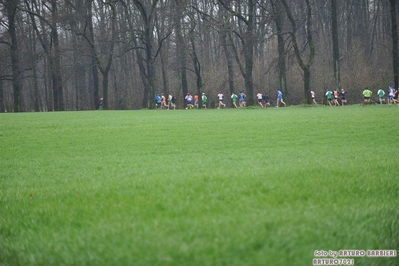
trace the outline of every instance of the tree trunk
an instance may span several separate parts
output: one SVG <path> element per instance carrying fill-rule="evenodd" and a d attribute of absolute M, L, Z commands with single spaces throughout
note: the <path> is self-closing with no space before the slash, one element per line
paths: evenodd
<path fill-rule="evenodd" d="M 233 59 L 233 55 L 230 50 L 229 46 L 227 43 L 227 31 L 225 30 L 224 29 L 221 37 L 222 43 L 222 44 L 226 58 L 228 73 L 228 79 L 230 95 L 232 95 L 234 91 L 234 76 Z"/>
<path fill-rule="evenodd" d="M 346 1 L 346 10 L 347 14 L 346 17 L 346 26 L 347 24 L 346 32 L 347 30 L 346 37 L 346 43 L 347 41 L 346 50 L 349 51 L 350 51 L 352 46 L 352 34 L 353 14 L 351 1 L 347 0 L 349 1 Z"/>
<path fill-rule="evenodd" d="M 13 0 L 7 0 L 4 4 L 6 8 L 9 24 L 8 31 L 10 35 L 11 42 L 10 51 L 11 55 L 12 75 L 13 94 L 14 104 L 14 112 L 21 112 L 21 93 L 22 87 L 19 76 L 19 49 L 18 40 L 16 34 L 15 20 L 17 8 L 16 2 Z"/>
<path fill-rule="evenodd" d="M 393 65 L 394 87 L 397 91 L 399 88 L 399 54 L 398 33 L 398 29 L 396 16 L 397 8 L 397 0 L 390 0 L 391 12 L 391 19 L 392 23 L 391 27 L 392 37 L 392 49 Z"/>
<path fill-rule="evenodd" d="M 245 66 L 245 85 L 247 92 L 248 98 L 247 105 L 255 105 L 254 97 L 253 78 L 252 74 L 254 61 L 253 62 L 255 41 L 254 30 L 255 4 L 255 0 L 248 0 L 248 12 L 249 14 L 248 19 L 247 30 L 245 34 L 244 48 Z"/>
<path fill-rule="evenodd" d="M 142 41 L 144 45 L 145 54 L 146 74 L 147 82 L 143 85 L 147 86 L 144 90 L 144 96 L 143 103 L 146 103 L 147 107 L 152 108 L 156 107 L 153 98 L 157 77 L 155 69 L 155 59 L 157 54 L 154 55 L 153 47 L 154 45 L 154 13 L 156 10 L 156 6 L 159 0 L 154 0 L 150 3 L 146 3 L 139 0 L 134 0 L 133 2 L 138 9 L 141 15 L 144 24 L 143 27 L 144 28 L 143 32 Z M 150 4 L 150 6 L 146 8 L 146 4 Z"/>
<path fill-rule="evenodd" d="M 148 87 L 147 94 L 144 95 L 145 98 L 147 98 L 147 106 L 151 109 L 153 109 L 155 107 L 155 103 L 152 98 L 149 97 L 149 95 L 154 95 L 155 91 L 156 81 L 156 73 L 154 63 L 152 59 L 152 53 L 151 53 L 147 55 L 147 63 L 148 83 Z"/>
<path fill-rule="evenodd" d="M 38 79 L 37 80 L 38 75 L 37 68 L 38 68 L 37 64 L 33 63 L 31 64 L 32 68 L 33 80 L 32 80 L 34 92 L 33 91 L 34 111 L 37 112 L 43 110 L 42 105 L 41 96 L 41 92 L 39 88 Z M 29 48 L 32 53 L 36 53 L 36 41 L 35 34 L 32 30 L 28 34 L 29 44 Z"/>
<path fill-rule="evenodd" d="M 299 64 L 300 68 L 304 71 L 304 83 L 305 103 L 311 104 L 310 89 L 310 67 L 313 63 L 315 54 L 315 49 L 312 36 L 312 11 L 310 3 L 310 0 L 305 0 L 306 4 L 306 30 L 307 44 L 309 47 L 309 57 L 307 62 L 305 63 L 301 55 L 301 52 L 299 48 L 296 36 L 297 32 L 296 20 L 294 18 L 287 3 L 287 0 L 282 0 L 289 19 L 291 23 L 292 30 L 290 33 L 292 40 L 292 44 L 294 48 L 295 55 Z"/>
<path fill-rule="evenodd" d="M 160 56 L 160 64 L 162 76 L 162 83 L 163 91 L 167 94 L 166 96 L 167 98 L 169 94 L 171 94 L 169 87 L 168 68 L 168 64 L 169 60 L 168 59 L 168 50 L 163 47 L 159 50 Z M 156 28 L 158 36 L 165 36 L 166 34 L 166 25 L 167 23 L 164 18 L 158 19 L 158 16 L 156 22 L 157 26 Z M 165 3 L 162 1 L 160 2 L 161 6 L 161 10 L 163 10 L 166 8 Z"/>
<path fill-rule="evenodd" d="M 335 81 L 335 87 L 337 91 L 341 88 L 340 73 L 340 62 L 339 43 L 338 32 L 337 11 L 337 0 L 331 0 L 331 4 L 332 24 L 332 34 L 333 54 L 334 75 Z"/>
<path fill-rule="evenodd" d="M 94 102 L 94 106 L 96 110 L 98 110 L 100 106 L 99 99 L 99 79 L 98 66 L 96 58 L 96 53 L 92 46 L 91 48 L 91 68 L 92 76 L 93 80 L 92 81 Z M 93 22 L 92 5 L 92 1 L 87 1 L 87 14 L 88 34 L 87 39 L 89 40 L 89 44 L 95 43 L 94 42 L 94 31 Z"/>
<path fill-rule="evenodd" d="M 245 65 L 245 85 L 248 97 L 247 105 L 251 106 L 255 104 L 254 98 L 253 79 L 252 75 L 253 69 L 253 46 L 247 45 L 244 47 Z"/>
<path fill-rule="evenodd" d="M 239 63 L 240 70 L 245 82 L 245 86 L 247 93 L 247 105 L 254 105 L 255 103 L 254 99 L 253 76 L 252 76 L 254 61 L 254 48 L 256 40 L 256 37 L 254 33 L 256 9 L 255 7 L 256 1 L 254 0 L 248 0 L 248 5 L 247 3 L 248 10 L 246 11 L 247 15 L 244 15 L 232 9 L 226 1 L 219 0 L 218 3 L 220 3 L 225 9 L 229 11 L 231 15 L 235 16 L 241 21 L 245 24 L 245 32 L 241 37 L 244 60 L 245 69 L 242 67 L 238 56 L 237 49 L 235 49 L 235 55 L 238 65 Z"/>
<path fill-rule="evenodd" d="M 91 62 L 92 62 L 91 67 L 92 76 L 93 80 L 93 91 L 94 103 L 95 109 L 99 109 L 100 106 L 99 101 L 99 76 L 97 62 L 95 58 L 96 57 L 92 57 Z"/>
<path fill-rule="evenodd" d="M 144 89 L 143 92 L 143 97 L 141 105 L 142 108 L 148 108 L 148 98 L 149 100 L 148 89 L 149 85 L 148 84 L 148 80 L 145 73 L 146 73 L 144 62 L 145 61 L 142 55 L 139 50 L 140 49 L 136 49 L 137 63 L 139 67 L 140 76 L 143 84 Z M 137 39 L 133 38 L 133 43 L 135 47 L 138 47 Z M 154 102 L 154 98 L 152 97 L 155 95 L 150 95 L 153 102 Z"/>
<path fill-rule="evenodd" d="M 161 51 L 160 54 L 161 67 L 162 77 L 162 82 L 164 91 L 168 94 L 170 94 L 168 79 L 167 74 L 167 63 L 168 61 L 166 55 L 165 57 L 165 52 Z"/>
<path fill-rule="evenodd" d="M 4 90 L 3 81 L 4 80 L 0 79 L 0 113 L 4 113 L 5 112 L 4 95 Z M 1 65 L 3 61 L 1 59 L 0 61 L 0 69 L 2 68 Z"/>
<path fill-rule="evenodd" d="M 311 96 L 310 93 L 310 78 L 311 76 L 310 67 L 305 67 L 305 69 L 303 69 L 304 75 L 304 90 L 305 98 L 304 96 L 305 101 L 307 104 L 311 104 L 312 102 Z"/>
<path fill-rule="evenodd" d="M 182 32 L 180 18 L 181 20 L 182 13 L 178 12 L 176 15 L 176 48 L 178 64 L 178 67 L 180 74 L 182 93 L 183 100 L 184 98 L 188 92 L 187 68 L 186 47 L 186 46 Z M 176 1 L 177 9 L 178 10 L 180 10 L 178 1 Z"/>
<path fill-rule="evenodd" d="M 282 12 L 283 12 L 281 0 L 278 0 L 274 3 L 272 2 L 275 12 L 275 21 L 277 33 L 278 49 L 278 57 L 279 79 L 279 87 L 283 94 L 284 95 L 288 98 L 289 98 L 286 81 L 286 60 L 285 43 L 283 33 L 284 21 L 282 16 Z"/>
<path fill-rule="evenodd" d="M 62 82 L 61 65 L 61 56 L 59 42 L 58 38 L 57 21 L 57 5 L 56 0 L 51 0 L 52 10 L 51 9 L 52 16 L 51 33 L 52 39 L 54 46 L 54 54 L 53 58 L 54 62 L 53 85 L 55 91 L 54 96 L 54 103 L 56 111 L 63 111 L 64 109 L 63 86 Z"/>
<path fill-rule="evenodd" d="M 228 74 L 229 91 L 231 96 L 234 92 L 234 71 L 233 62 L 234 56 L 231 50 L 231 48 L 234 44 L 230 42 L 231 38 L 230 37 L 231 32 L 229 19 L 228 18 L 228 12 L 227 15 L 225 9 L 219 9 L 221 19 L 226 23 L 222 26 L 221 32 L 220 34 L 221 42 L 226 59 Z"/>
<path fill-rule="evenodd" d="M 194 33 L 195 27 L 194 25 L 190 31 L 190 38 L 192 49 L 192 57 L 194 68 L 195 73 L 197 78 L 196 79 L 197 93 L 199 98 L 201 97 L 202 89 L 202 84 L 201 69 L 201 65 L 196 53 L 195 42 Z M 200 106 L 202 107 L 202 101 L 198 101 Z"/>
<path fill-rule="evenodd" d="M 146 27 L 145 31 L 144 42 L 146 45 L 146 58 L 145 63 L 146 61 L 147 75 L 148 83 L 147 94 L 145 94 L 145 99 L 147 96 L 147 107 L 153 109 L 155 106 L 153 99 L 148 97 L 150 95 L 154 95 L 155 92 L 156 80 L 157 79 L 156 72 L 154 64 L 153 51 L 153 37 L 151 22 L 147 20 L 145 27 Z"/>

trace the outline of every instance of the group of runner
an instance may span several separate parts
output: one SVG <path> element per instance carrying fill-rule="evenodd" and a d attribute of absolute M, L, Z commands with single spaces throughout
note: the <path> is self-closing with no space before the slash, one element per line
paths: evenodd
<path fill-rule="evenodd" d="M 241 91 L 238 95 L 233 92 L 230 97 L 235 108 L 242 107 L 246 107 L 246 94 Z M 199 108 L 199 97 L 197 93 L 193 96 L 189 93 L 185 96 L 186 104 L 186 109 Z M 258 104 L 259 106 L 264 107 L 270 106 L 269 97 L 266 92 L 262 93 L 258 92 L 257 94 Z M 224 94 L 220 91 L 217 96 L 218 103 L 217 105 L 217 109 L 224 108 L 227 106 L 224 102 Z M 283 100 L 283 96 L 282 92 L 278 89 L 277 108 L 281 102 L 285 106 L 287 105 Z M 208 98 L 203 92 L 201 98 L 202 106 L 205 110 L 207 108 Z"/>
<path fill-rule="evenodd" d="M 186 109 L 200 108 L 199 107 L 199 97 L 196 93 L 193 97 L 189 92 L 185 97 L 186 105 Z M 247 96 L 242 92 L 240 92 L 239 96 L 233 93 L 231 97 L 234 106 L 237 107 L 237 106 L 236 102 L 239 97 L 239 105 L 242 107 L 246 106 L 245 97 Z M 222 107 L 226 108 L 226 104 L 224 102 L 224 94 L 220 92 L 219 92 L 217 96 L 218 98 L 218 109 Z M 202 93 L 201 98 L 202 107 L 207 110 L 208 98 L 205 93 Z"/>
<path fill-rule="evenodd" d="M 341 91 L 335 90 L 330 91 L 327 87 L 325 94 L 328 106 L 343 106 L 348 103 L 346 97 L 347 91 L 342 87 Z M 185 97 L 186 105 L 186 109 L 199 108 L 199 102 L 201 99 L 202 107 L 207 110 L 208 98 L 204 92 L 200 97 L 197 93 L 193 96 L 188 92 Z M 169 110 L 171 108 L 176 109 L 176 97 L 170 93 L 167 98 L 163 93 L 155 95 L 155 101 L 157 108 L 161 109 L 166 108 Z M 230 96 L 234 108 L 242 107 L 246 107 L 246 94 L 241 91 L 238 95 L 234 93 Z M 257 103 L 261 108 L 270 106 L 269 96 L 265 91 L 264 93 L 258 92 L 256 96 L 257 98 Z M 395 94 L 399 91 L 390 86 L 388 87 L 388 104 L 396 104 Z M 220 91 L 217 96 L 218 103 L 217 105 L 217 109 L 226 108 L 226 104 L 224 102 L 224 94 Z M 367 87 L 363 92 L 364 104 L 369 104 L 372 93 Z M 286 104 L 283 100 L 283 95 L 281 90 L 277 90 L 277 103 L 276 107 L 280 107 L 280 104 L 286 106 Z M 385 91 L 380 88 L 377 93 L 380 105 L 385 101 Z M 310 92 L 313 104 L 317 105 L 316 96 L 315 92 L 312 90 Z"/>
<path fill-rule="evenodd" d="M 198 110 L 199 106 L 199 98 L 198 94 L 196 94 L 193 96 L 189 93 L 186 94 L 185 98 L 187 105 L 186 109 L 190 109 L 197 108 Z M 202 101 L 202 105 L 206 110 L 207 99 L 207 95 L 206 97 L 205 93 L 202 93 L 201 99 Z"/>
<path fill-rule="evenodd" d="M 161 94 L 159 94 L 155 95 L 154 100 L 157 108 L 161 109 L 166 108 L 169 110 L 171 108 L 176 109 L 176 97 L 173 95 L 169 94 L 167 98 L 166 97 L 163 93 Z"/>
<path fill-rule="evenodd" d="M 235 108 L 242 107 L 246 107 L 246 94 L 241 91 L 238 95 L 233 92 L 230 97 Z M 199 98 L 197 94 L 193 96 L 188 92 L 185 98 L 187 106 L 186 109 L 199 108 Z M 258 103 L 261 107 L 265 107 L 270 106 L 268 94 L 266 92 L 262 94 L 263 93 L 258 92 L 257 97 Z M 224 94 L 220 91 L 217 96 L 218 103 L 217 105 L 217 109 L 224 108 L 227 106 L 224 102 Z M 203 92 L 201 98 L 202 102 L 202 106 L 205 110 L 207 107 L 207 96 Z M 279 89 L 278 91 L 277 108 L 280 102 L 286 106 L 285 102 L 283 101 L 283 97 L 282 93 Z"/>
<path fill-rule="evenodd" d="M 168 110 L 172 108 L 175 110 L 176 108 L 176 99 L 175 95 L 171 94 L 169 94 L 167 98 L 163 93 L 159 94 L 156 94 L 154 98 L 154 99 L 157 109 L 162 109 L 166 108 Z M 186 105 L 186 109 L 200 108 L 199 107 L 199 98 L 198 94 L 195 94 L 194 96 L 189 93 L 185 96 Z M 203 92 L 201 98 L 202 102 L 202 106 L 206 109 L 207 100 L 207 96 Z"/>
<path fill-rule="evenodd" d="M 338 99 L 340 98 L 341 100 L 341 104 L 343 107 L 346 103 L 347 105 L 346 95 L 347 93 L 345 89 L 343 87 L 339 93 L 336 89 L 332 91 L 327 88 L 326 91 L 325 95 L 327 98 L 327 104 L 330 106 L 334 105 L 335 106 L 340 106 Z M 311 95 L 313 103 L 317 105 L 317 103 L 315 99 L 315 93 L 312 89 L 311 94 Z"/>
<path fill-rule="evenodd" d="M 389 105 L 393 104 L 398 103 L 397 98 L 395 98 L 395 95 L 398 93 L 399 89 L 398 87 L 398 90 L 396 90 L 391 86 L 389 86 L 388 89 L 388 98 L 387 104 Z M 381 88 L 380 88 L 377 93 L 378 95 L 380 105 L 381 103 L 382 105 L 384 101 L 385 103 L 385 91 Z M 368 102 L 369 104 L 371 95 L 368 91 L 369 95 L 367 96 L 369 97 L 367 102 Z M 366 97 L 365 95 L 365 99 L 366 101 Z M 363 94 L 364 96 L 364 91 Z"/>
<path fill-rule="evenodd" d="M 327 87 L 325 95 L 327 98 L 327 102 L 329 106 L 340 106 L 338 99 L 341 99 L 341 105 L 343 106 L 348 103 L 347 102 L 346 97 L 347 92 L 343 87 L 339 93 L 337 90 L 330 91 Z M 389 86 L 388 91 L 388 105 L 397 103 L 397 99 L 395 99 L 395 94 L 399 92 L 396 90 L 391 86 Z M 365 88 L 362 93 L 363 95 L 364 100 L 363 104 L 370 104 L 371 102 L 371 97 L 373 93 L 369 88 Z M 382 105 L 384 101 L 385 103 L 385 92 L 381 87 L 377 92 L 380 105 L 381 103 Z M 314 104 L 318 104 L 317 103 L 315 99 L 315 92 L 311 90 L 311 96 Z"/>

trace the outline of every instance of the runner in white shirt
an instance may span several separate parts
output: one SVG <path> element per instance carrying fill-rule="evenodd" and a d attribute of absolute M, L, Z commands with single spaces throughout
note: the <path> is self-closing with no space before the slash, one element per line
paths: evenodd
<path fill-rule="evenodd" d="M 314 104 L 317 105 L 317 103 L 315 99 L 315 93 L 312 89 L 311 91 L 311 97 Z"/>
<path fill-rule="evenodd" d="M 218 95 L 219 104 L 218 108 L 218 110 L 221 106 L 226 107 L 226 104 L 223 103 L 224 96 L 220 91 Z"/>
<path fill-rule="evenodd" d="M 258 103 L 263 109 L 262 100 L 262 95 L 259 91 L 257 94 Z"/>

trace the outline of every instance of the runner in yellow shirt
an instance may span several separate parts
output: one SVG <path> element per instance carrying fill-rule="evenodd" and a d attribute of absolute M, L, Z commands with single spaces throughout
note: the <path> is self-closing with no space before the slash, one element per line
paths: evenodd
<path fill-rule="evenodd" d="M 364 99 L 364 103 L 365 105 L 370 103 L 370 98 L 372 94 L 372 90 L 371 92 L 367 87 L 363 92 Z"/>

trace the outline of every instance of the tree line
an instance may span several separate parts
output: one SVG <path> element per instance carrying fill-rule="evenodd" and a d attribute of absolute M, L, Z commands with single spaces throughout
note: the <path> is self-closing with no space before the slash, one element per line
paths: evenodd
<path fill-rule="evenodd" d="M 367 87 L 374 91 L 390 86 L 399 87 L 398 32 L 398 5 L 396 0 L 215 0 L 0 0 L 0 112 L 86 110 L 99 109 L 99 99 L 103 97 L 103 107 L 107 109 L 130 109 L 155 108 L 154 95 L 160 93 L 176 95 L 178 107 L 184 105 L 184 97 L 188 92 L 200 95 L 205 91 L 212 105 L 219 91 L 227 95 L 242 92 L 246 93 L 248 105 L 255 105 L 255 95 L 259 92 L 267 92 L 272 99 L 277 97 L 277 89 L 282 90 L 286 102 L 292 104 L 311 103 L 310 90 L 316 91 L 316 97 L 323 98 L 326 88 L 347 89 L 349 103 L 360 102 L 362 97 L 361 92 Z"/>

